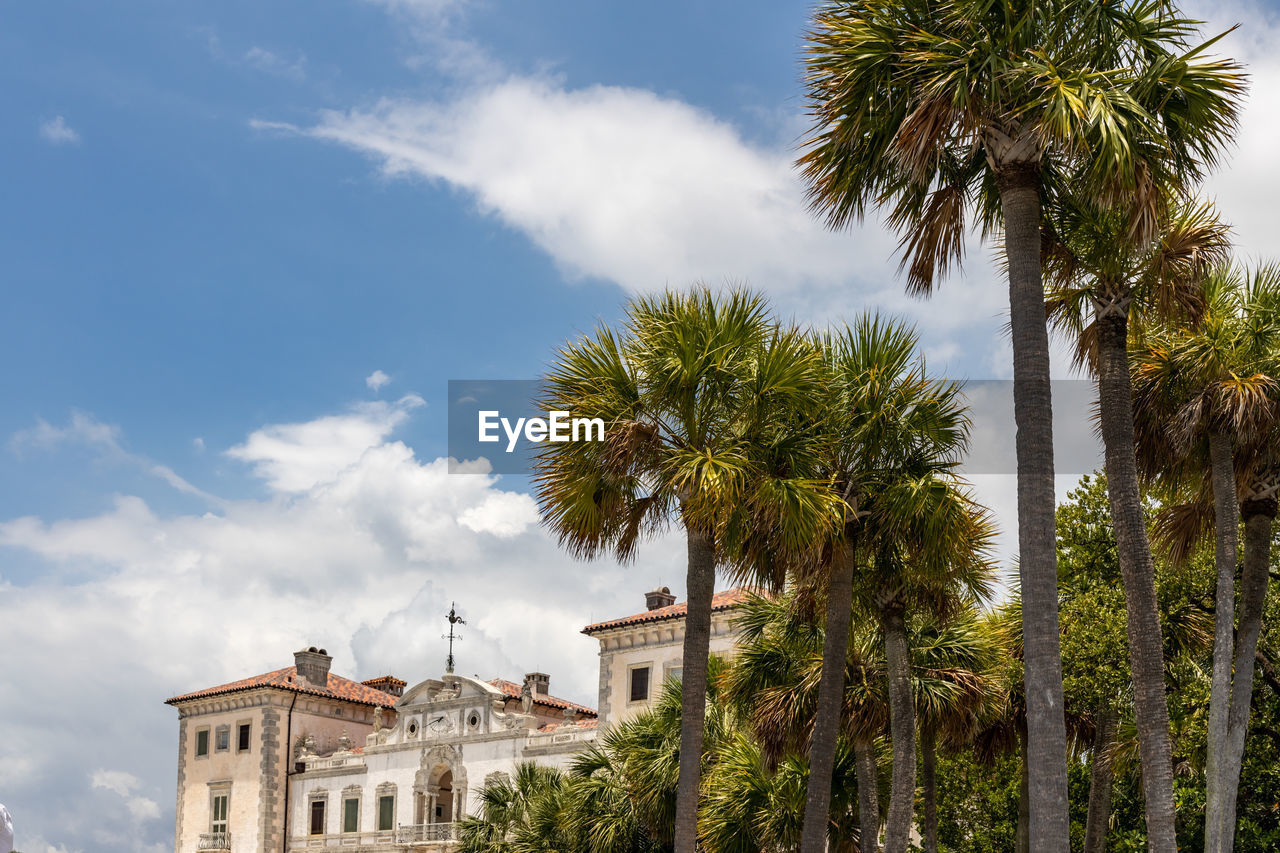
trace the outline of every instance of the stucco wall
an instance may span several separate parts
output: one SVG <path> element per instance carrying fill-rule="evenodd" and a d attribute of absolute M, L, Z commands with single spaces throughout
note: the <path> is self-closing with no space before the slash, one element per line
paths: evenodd
<path fill-rule="evenodd" d="M 226 790 L 229 795 L 228 827 L 234 853 L 254 853 L 259 850 L 258 830 L 263 711 L 267 706 L 262 696 L 246 696 L 236 700 L 225 699 L 183 718 L 181 727 L 186 726 L 181 745 L 177 830 L 174 849 L 179 853 L 195 851 L 201 834 L 210 832 L 212 799 L 215 790 Z M 249 750 L 238 751 L 237 726 L 245 721 L 251 725 Z M 196 755 L 198 731 L 209 730 L 209 755 L 202 757 Z M 229 726 L 229 750 L 216 750 L 216 733 L 219 726 Z"/>
<path fill-rule="evenodd" d="M 213 789 L 230 789 L 228 825 L 233 853 L 272 853 L 285 849 L 284 823 L 286 774 L 292 767 L 291 742 L 310 734 L 319 747 L 332 752 L 344 732 L 358 745 L 372 729 L 372 707 L 266 688 L 191 701 L 180 707 L 179 770 L 174 853 L 195 853 L 201 835 L 210 832 Z M 251 726 L 249 750 L 238 751 L 238 725 L 247 721 Z M 209 756 L 196 757 L 197 731 L 209 730 Z M 229 749 L 224 752 L 216 750 L 216 731 L 222 725 L 229 726 Z M 394 720 L 394 712 L 384 710 L 384 720 Z M 292 726 L 288 723 L 292 706 Z"/>
<path fill-rule="evenodd" d="M 595 635 L 601 644 L 599 698 L 600 724 L 604 726 L 623 721 L 650 707 L 660 694 L 662 683 L 673 668 L 681 669 L 683 656 L 684 618 L 611 629 Z M 710 653 L 727 657 L 734 653 L 736 635 L 731 625 L 732 611 L 713 614 Z M 647 664 L 651 667 L 649 699 L 637 702 L 630 702 L 630 671 L 633 667 Z"/>

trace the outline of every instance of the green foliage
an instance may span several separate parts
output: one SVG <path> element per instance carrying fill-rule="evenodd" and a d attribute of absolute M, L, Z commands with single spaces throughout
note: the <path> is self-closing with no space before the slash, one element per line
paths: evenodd
<path fill-rule="evenodd" d="M 1015 754 L 1000 755 L 990 762 L 983 760 L 971 750 L 965 750 L 953 755 L 940 755 L 938 766 L 939 843 L 943 850 L 977 853 L 1006 853 L 1015 849 L 1014 843 L 1017 830 L 1021 761 Z"/>

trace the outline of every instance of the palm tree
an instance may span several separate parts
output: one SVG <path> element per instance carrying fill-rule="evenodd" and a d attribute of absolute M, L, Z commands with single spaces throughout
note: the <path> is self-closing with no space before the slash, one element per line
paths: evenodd
<path fill-rule="evenodd" d="M 823 677 L 828 668 L 824 657 L 826 624 L 819 618 L 826 590 L 815 584 L 795 587 L 787 594 L 748 597 L 734 621 L 739 633 L 737 655 L 722 679 L 726 698 L 749 725 L 766 761 L 775 766 L 797 753 L 811 754 Z M 858 842 L 861 853 L 876 853 L 881 815 L 875 742 L 888 729 L 888 705 L 885 692 L 883 645 L 873 620 L 865 619 L 852 624 L 847 643 L 839 735 L 831 779 L 832 801 L 829 829 L 830 841 L 838 842 L 841 763 L 841 744 L 846 744 L 852 754 L 858 801 Z M 812 770 L 806 773 L 805 803 L 813 787 Z M 806 804 L 800 814 L 809 814 Z"/>
<path fill-rule="evenodd" d="M 815 726 L 813 710 L 819 700 L 824 662 L 821 655 L 824 630 L 806 590 L 747 601 L 737 622 L 742 634 L 739 653 L 723 679 L 727 699 L 750 724 L 766 760 L 778 765 L 811 742 Z M 978 617 L 971 607 L 957 601 L 954 615 L 942 622 L 922 610 L 909 619 L 910 689 L 915 715 L 921 724 L 926 840 L 936 806 L 936 788 L 928 781 L 938 739 L 950 747 L 969 740 L 982 724 L 999 686 L 995 674 L 1002 650 L 1003 634 L 991 628 L 996 623 Z M 834 764 L 836 768 L 828 830 L 832 844 L 840 841 L 840 825 L 852 798 L 843 786 L 857 778 L 860 851 L 875 851 L 879 827 L 874 741 L 889 727 L 884 638 L 877 619 L 862 619 L 853 626 L 846 667 L 846 689 Z M 859 752 L 870 762 L 868 771 Z"/>
<path fill-rule="evenodd" d="M 972 550 L 985 537 L 985 520 L 958 491 L 951 468 L 966 442 L 968 425 L 954 385 L 927 377 L 915 334 L 900 324 L 865 315 L 841 332 L 818 337 L 826 372 L 818 389 L 817 429 L 799 434 L 816 436 L 803 457 L 812 464 L 815 445 L 826 455 L 815 469 L 833 487 L 844 508 L 844 524 L 832 528 L 833 539 L 825 549 L 793 537 L 803 547 L 798 556 L 793 544 L 776 541 L 776 523 L 767 518 L 749 526 L 753 536 L 734 539 L 752 543 L 741 558 L 750 565 L 787 563 L 803 582 L 826 582 L 826 622 L 822 674 L 809 752 L 809 779 L 801 850 L 818 852 L 826 847 L 829 825 L 832 764 L 838 739 L 856 572 L 878 565 L 889 573 L 869 571 L 878 582 L 876 612 L 886 623 L 885 641 L 891 663 L 889 696 L 899 712 L 895 725 L 895 796 L 891 797 L 886 850 L 907 844 L 914 788 L 914 724 L 910 721 L 904 579 L 896 568 L 907 553 L 917 574 L 948 578 L 957 567 L 982 575 Z M 791 459 L 797 455 L 794 429 L 786 437 Z"/>
<path fill-rule="evenodd" d="M 940 743 L 945 748 L 958 749 L 970 743 L 983 725 L 993 706 L 999 703 L 1003 687 L 999 674 L 1002 654 L 1008 651 L 1002 645 L 1003 634 L 988 620 L 979 615 L 971 604 L 960 603 L 952 617 L 943 622 L 932 620 L 915 626 L 912 636 L 915 699 L 920 728 L 921 782 L 923 810 L 923 850 L 927 853 L 938 853 L 937 790 L 937 755 Z"/>
<path fill-rule="evenodd" d="M 1214 528 L 1217 581 L 1206 773 L 1205 850 L 1228 853 L 1234 844 L 1235 802 L 1248 719 L 1256 649 L 1265 599 L 1280 469 L 1275 449 L 1280 428 L 1280 268 L 1264 264 L 1250 273 L 1228 266 L 1216 269 L 1206 283 L 1207 308 L 1197 327 L 1166 325 L 1152 331 L 1134 346 L 1134 378 L 1137 407 L 1137 449 L 1146 473 L 1169 493 L 1183 500 L 1161 518 L 1161 530 L 1176 559 L 1184 559 L 1209 529 Z M 1239 623 L 1234 633 L 1237 536 L 1242 512 L 1246 529 Z"/>
<path fill-rule="evenodd" d="M 1145 241 L 1130 239 L 1126 212 L 1062 194 L 1047 215 L 1049 291 L 1048 310 L 1055 323 L 1075 337 L 1077 362 L 1096 376 L 1107 485 L 1128 617 L 1126 621 L 1135 714 L 1143 766 L 1142 776 L 1148 827 L 1172 827 L 1175 816 L 1172 796 L 1173 772 L 1162 638 L 1156 595 L 1155 574 L 1135 454 L 1133 405 L 1128 348 L 1131 328 L 1147 322 L 1196 318 L 1203 308 L 1203 282 L 1210 268 L 1224 260 L 1228 254 L 1227 229 L 1209 204 L 1174 199 L 1162 209 L 1154 236 Z M 1106 730 L 1110 719 L 1103 717 L 1101 729 Z"/>
<path fill-rule="evenodd" d="M 754 853 L 795 849 L 800 839 L 807 785 L 807 768 L 804 756 L 793 752 L 772 761 L 759 742 L 745 730 L 740 730 L 721 746 L 715 764 L 707 776 L 702 819 L 702 842 L 707 853 Z M 866 853 L 865 836 L 855 825 L 853 802 L 861 786 L 855 781 L 855 758 L 848 741 L 841 738 L 835 759 L 830 846 L 831 853 Z"/>
<path fill-rule="evenodd" d="M 916 713 L 910 678 L 910 648 L 906 613 L 932 613 L 945 619 L 956 602 L 983 601 L 989 597 L 990 565 L 983 556 L 989 544 L 990 530 L 984 511 L 978 511 L 965 495 L 949 485 L 931 487 L 936 516 L 955 518 L 935 528 L 939 533 L 922 537 L 921 543 L 938 543 L 941 553 L 931 553 L 928 548 L 883 550 L 872 559 L 869 581 L 874 584 L 874 596 L 884 643 L 890 722 L 890 740 L 893 751 L 889 806 L 885 822 L 885 853 L 906 853 L 912 824 L 916 784 Z M 968 534 L 954 532 L 968 526 Z"/>
<path fill-rule="evenodd" d="M 1212 163 L 1234 129 L 1241 78 L 1235 63 L 1203 58 L 1208 44 L 1192 45 L 1197 27 L 1169 4 L 1125 0 L 1007 0 L 827 0 L 814 15 L 806 69 L 815 128 L 800 161 L 814 206 L 834 228 L 862 217 L 868 203 L 890 205 L 889 223 L 899 229 L 909 289 L 924 294 L 963 255 L 967 209 L 974 208 L 985 233 L 1003 229 L 1010 295 L 1015 405 L 1020 565 L 1024 615 L 1033 845 L 1039 851 L 1066 851 L 1068 837 L 1066 758 L 1057 616 L 1050 371 L 1040 260 L 1042 202 L 1069 184 L 1103 201 L 1129 199 L 1131 232 L 1146 237 L 1165 198 L 1158 187 L 1189 185 Z M 1172 821 L 1152 827 L 1153 851 L 1175 850 Z M 1172 815 L 1171 791 L 1161 794 L 1154 813 Z"/>
<path fill-rule="evenodd" d="M 812 401 L 818 363 L 815 351 L 799 334 L 776 328 L 761 297 L 734 290 L 721 298 L 701 286 L 686 294 L 669 292 L 629 304 L 625 335 L 619 336 L 605 328 L 560 350 L 545 382 L 546 407 L 606 421 L 605 440 L 544 444 L 534 479 L 544 521 L 572 553 L 588 559 L 609 548 L 622 560 L 633 558 L 640 539 L 674 522 L 684 529 L 687 542 L 687 613 L 684 636 L 679 786 L 674 823 L 676 853 L 693 853 L 697 836 L 697 806 L 702 758 L 712 598 L 724 531 L 746 509 L 792 553 L 822 539 L 839 505 L 821 486 L 802 477 L 806 460 L 789 456 L 788 425 Z M 760 459 L 772 460 L 771 468 L 759 468 Z"/>
<path fill-rule="evenodd" d="M 568 853 L 575 848 L 560 829 L 561 822 L 554 818 L 561 811 L 566 780 L 559 770 L 529 762 L 516 765 L 513 777 L 500 778 L 486 783 L 479 793 L 480 806 L 477 815 L 464 817 L 459 828 L 459 853 L 522 853 L 535 849 L 558 850 Z M 551 821 L 545 820 L 548 814 L 553 816 Z"/>

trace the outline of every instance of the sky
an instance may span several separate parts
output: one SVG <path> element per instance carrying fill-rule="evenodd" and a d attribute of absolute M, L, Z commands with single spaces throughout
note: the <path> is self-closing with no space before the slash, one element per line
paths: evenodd
<path fill-rule="evenodd" d="M 469 623 L 457 652 L 461 671 L 516 679 L 534 668 L 552 673 L 552 692 L 593 704 L 597 649 L 578 627 L 641 609 L 643 591 L 664 583 L 683 593 L 680 543 L 653 541 L 634 565 L 572 562 L 541 529 L 523 477 L 448 474 L 444 393 L 449 379 L 532 379 L 562 342 L 619 318 L 628 297 L 694 281 L 742 283 L 766 292 L 781 317 L 825 325 L 874 308 L 914 322 L 934 372 L 962 378 L 1008 377 L 1005 294 L 987 248 L 972 240 L 967 265 L 925 303 L 903 296 L 890 238 L 874 218 L 849 232 L 830 233 L 809 214 L 791 162 L 806 125 L 798 65 L 808 3 L 774 0 L 614 3 L 490 0 L 141 0 L 21 3 L 0 1 L 0 499 L 0 800 L 12 811 L 23 853 L 150 853 L 172 849 L 176 724 L 167 696 L 292 664 L 292 651 L 313 644 L 334 652 L 334 672 L 362 679 L 390 672 L 415 683 L 443 670 L 443 617 L 454 600 Z M 1262 4 L 1194 5 L 1216 30 L 1241 22 L 1222 50 L 1249 62 L 1254 83 L 1237 148 L 1206 188 L 1234 224 L 1240 253 L 1253 258 L 1270 251 L 1280 179 L 1271 154 L 1280 125 L 1277 11 Z M 987 474 L 974 481 L 1002 525 L 1001 558 L 1012 560 L 1013 481 Z M 1060 343 L 1054 373 L 1070 376 Z"/>

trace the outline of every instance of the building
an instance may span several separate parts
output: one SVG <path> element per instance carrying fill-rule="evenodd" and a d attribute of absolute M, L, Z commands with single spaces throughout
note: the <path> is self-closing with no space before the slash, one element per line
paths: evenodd
<path fill-rule="evenodd" d="M 315 646 L 295 653 L 295 666 L 167 699 L 180 713 L 175 852 L 226 851 L 233 853 L 281 853 L 330 847 L 361 851 L 446 851 L 455 844 L 457 820 L 476 809 L 478 789 L 525 760 L 562 767 L 599 736 L 600 728 L 627 718 L 652 705 L 663 678 L 680 675 L 686 608 L 664 587 L 646 594 L 646 611 L 585 627 L 582 632 L 600 642 L 599 711 L 552 695 L 547 673 L 529 672 L 519 683 L 498 678 L 488 681 L 450 673 L 412 685 L 390 675 L 357 682 L 329 672 L 331 657 Z M 743 590 L 728 590 L 713 598 L 712 653 L 732 654 L 735 638 L 731 611 L 745 599 Z"/>
<path fill-rule="evenodd" d="M 582 632 L 600 642 L 600 671 L 598 693 L 601 726 L 622 721 L 649 707 L 656 696 L 657 689 L 666 678 L 681 676 L 686 604 L 678 604 L 668 588 L 663 587 L 646 594 L 646 611 L 626 617 L 587 626 Z M 725 657 L 732 653 L 737 635 L 732 623 L 732 610 L 745 600 L 746 590 L 733 589 L 713 595 L 710 652 Z"/>

